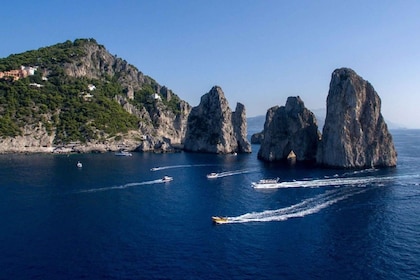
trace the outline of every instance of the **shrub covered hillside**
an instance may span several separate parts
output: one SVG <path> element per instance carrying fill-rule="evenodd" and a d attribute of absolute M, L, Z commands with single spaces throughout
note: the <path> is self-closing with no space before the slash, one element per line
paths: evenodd
<path fill-rule="evenodd" d="M 94 141 L 109 139 L 118 135 L 123 135 L 132 130 L 140 130 L 140 132 L 166 136 L 170 138 L 176 134 L 173 123 L 161 119 L 166 117 L 173 121 L 188 114 L 189 105 L 169 90 L 143 74 L 125 61 L 110 54 L 93 39 L 78 39 L 73 42 L 69 41 L 51 46 L 38 49 L 0 59 L 0 138 L 22 136 L 24 126 L 42 126 L 50 136 L 54 136 L 54 145 L 72 142 L 88 143 Z M 183 135 L 175 135 L 179 138 Z"/>

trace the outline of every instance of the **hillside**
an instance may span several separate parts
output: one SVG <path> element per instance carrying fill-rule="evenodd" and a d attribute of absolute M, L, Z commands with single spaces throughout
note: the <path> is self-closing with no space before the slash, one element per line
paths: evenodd
<path fill-rule="evenodd" d="M 72 149 L 103 150 L 113 150 L 119 147 L 143 150 L 170 149 L 173 144 L 181 143 L 185 133 L 184 129 L 190 105 L 181 99 L 169 89 L 160 85 L 153 79 L 145 75 L 124 60 L 112 55 L 93 39 L 77 39 L 73 42 L 69 41 L 0 59 L 0 130 L 1 152 L 29 151 L 66 149 L 71 145 Z"/>

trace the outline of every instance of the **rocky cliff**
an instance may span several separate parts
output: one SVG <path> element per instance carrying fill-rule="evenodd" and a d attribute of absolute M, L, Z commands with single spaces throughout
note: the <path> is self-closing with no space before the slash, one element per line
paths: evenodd
<path fill-rule="evenodd" d="M 93 151 L 112 150 L 124 147 L 131 150 L 148 151 L 170 151 L 184 141 L 187 121 L 191 106 L 167 88 L 158 84 L 155 80 L 145 75 L 126 61 L 110 53 L 93 39 L 78 39 L 73 42 L 69 41 L 52 46 L 11 56 L 0 60 L 0 70 L 7 70 L 22 66 L 33 66 L 38 69 L 34 75 L 15 82 L 0 80 L 0 96 L 5 96 L 10 99 L 7 92 L 17 92 L 12 99 L 0 103 L 0 110 L 9 118 L 0 118 L 0 126 L 14 129 L 0 130 L 1 144 L 0 152 L 42 152 L 46 150 L 75 151 Z M 46 131 L 45 136 L 40 139 L 39 131 Z M 12 108 L 8 103 L 18 104 Z M 33 84 L 38 85 L 37 89 L 33 89 Z"/>
<path fill-rule="evenodd" d="M 244 105 L 238 103 L 236 107 L 236 111 L 232 113 L 227 100 L 221 88 L 216 85 L 207 93 L 201 97 L 200 104 L 192 109 L 188 118 L 186 136 L 184 145 L 184 149 L 188 151 L 197 152 L 217 153 L 226 154 L 235 152 L 246 153 L 252 152 L 250 144 L 246 138 L 246 117 Z"/>
<path fill-rule="evenodd" d="M 397 156 L 392 137 L 382 116 L 381 111 L 381 100 L 371 84 L 360 77 L 353 70 L 346 68 L 343 68 L 333 71 L 327 101 L 327 111 L 323 133 L 322 141 L 317 154 L 317 162 L 322 165 L 337 167 L 352 168 L 358 168 L 382 166 L 395 166 L 397 161 Z"/>
<path fill-rule="evenodd" d="M 278 161 L 287 159 L 288 155 L 293 151 L 296 156 L 296 161 L 311 161 L 315 160 L 320 134 L 318 130 L 317 122 L 314 114 L 305 107 L 303 101 L 298 97 L 289 97 L 285 106 L 276 106 L 271 108 L 267 111 L 262 140 L 260 148 L 258 152 L 258 158 L 267 161 Z"/>
<path fill-rule="evenodd" d="M 252 134 L 251 139 L 251 144 L 261 144 L 264 138 L 264 133 L 262 132 L 264 131 Z"/>
<path fill-rule="evenodd" d="M 142 134 L 147 135 L 136 149 L 141 151 L 160 150 L 171 150 L 172 145 L 179 145 L 184 141 L 186 128 L 187 118 L 192 106 L 180 99 L 168 88 L 160 85 L 151 78 L 145 75 L 126 61 L 111 54 L 101 45 L 94 43 L 83 43 L 84 55 L 77 60 L 65 64 L 64 68 L 66 75 L 77 77 L 86 77 L 90 79 L 100 79 L 106 76 L 115 77 L 123 89 L 123 93 L 115 98 L 127 111 L 136 115 L 143 121 L 139 124 L 139 129 Z M 140 94 L 141 90 L 146 87 L 153 91 L 149 92 L 155 94 L 155 97 L 149 97 L 148 106 L 143 106 L 140 110 L 128 102 L 135 98 L 135 94 Z M 178 99 L 175 110 L 168 110 L 167 103 L 174 99 Z"/>

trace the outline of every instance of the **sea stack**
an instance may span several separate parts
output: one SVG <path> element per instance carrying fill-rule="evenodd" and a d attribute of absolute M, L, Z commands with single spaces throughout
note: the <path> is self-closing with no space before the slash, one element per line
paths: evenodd
<path fill-rule="evenodd" d="M 210 91 L 202 96 L 199 105 L 192 108 L 188 118 L 186 135 L 184 145 L 184 150 L 192 152 L 200 152 L 224 154 L 235 153 L 251 153 L 251 146 L 246 137 L 247 129 L 245 106 L 237 102 L 236 111 L 232 112 L 222 90 L 219 86 L 214 86 Z"/>
<path fill-rule="evenodd" d="M 397 155 L 391 135 L 381 113 L 381 100 L 371 84 L 360 77 L 352 69 L 346 68 L 343 68 L 333 71 L 327 101 L 327 112 L 325 122 L 323 129 L 322 140 L 317 153 L 317 163 L 325 166 L 347 168 L 391 167 L 396 166 L 397 160 Z"/>
<path fill-rule="evenodd" d="M 317 151 L 317 147 L 320 139 L 320 134 L 315 116 L 312 112 L 305 107 L 304 103 L 299 96 L 288 98 L 285 106 L 276 106 L 271 108 L 267 111 L 263 134 L 261 138 L 261 145 L 258 154 L 258 158 L 265 161 L 279 161 L 289 159 L 291 154 L 296 161 L 315 161 Z"/>

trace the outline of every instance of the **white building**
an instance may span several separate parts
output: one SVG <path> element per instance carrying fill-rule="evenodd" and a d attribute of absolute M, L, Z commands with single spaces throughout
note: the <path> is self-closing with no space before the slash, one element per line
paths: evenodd
<path fill-rule="evenodd" d="M 155 92 L 152 96 L 153 99 L 156 100 L 162 100 L 160 95 L 159 95 L 156 93 Z"/>
<path fill-rule="evenodd" d="M 89 84 L 88 87 L 89 91 L 92 91 L 96 89 L 96 86 L 92 84 Z"/>

